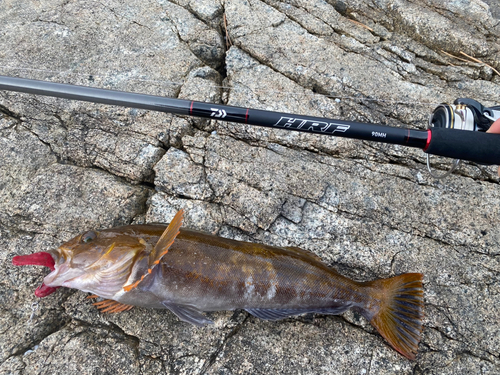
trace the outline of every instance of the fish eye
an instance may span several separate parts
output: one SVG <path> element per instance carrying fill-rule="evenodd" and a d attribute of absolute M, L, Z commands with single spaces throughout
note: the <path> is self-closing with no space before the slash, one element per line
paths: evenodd
<path fill-rule="evenodd" d="M 81 236 L 81 242 L 84 243 L 88 243 L 97 238 L 97 234 L 93 231 L 89 231 L 85 233 Z"/>

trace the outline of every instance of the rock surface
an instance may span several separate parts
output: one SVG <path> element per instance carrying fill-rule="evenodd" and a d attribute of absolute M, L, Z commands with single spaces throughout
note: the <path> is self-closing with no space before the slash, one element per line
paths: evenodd
<path fill-rule="evenodd" d="M 338 138 L 318 136 L 0 91 L 0 374 L 157 374 L 429 374 L 500 373 L 500 228 L 500 192 L 495 168 L 468 163 L 446 180 L 433 180 L 426 172 L 421 150 Z M 436 104 L 468 96 L 488 105 L 500 102 L 500 9 L 496 0 L 424 1 L 251 0 L 95 1 L 0 1 L 0 74 L 259 108 L 419 128 L 423 127 Z M 350 278 L 366 280 L 417 271 L 425 274 L 425 329 L 416 362 L 410 362 L 391 349 L 363 318 L 350 312 L 338 317 L 305 316 L 278 322 L 264 322 L 241 311 L 210 313 L 215 325 L 199 329 L 178 321 L 171 313 L 137 308 L 119 315 L 102 315 L 91 306 L 84 293 L 66 289 L 39 300 L 32 294 L 47 271 L 38 267 L 13 267 L 12 256 L 51 249 L 88 228 L 106 228 L 132 222 L 168 222 L 179 208 L 187 209 L 186 226 L 231 238 L 309 249 Z M 435 168 L 445 170 L 447 161 L 438 161 Z M 472 62 L 464 53 L 483 62 Z"/>

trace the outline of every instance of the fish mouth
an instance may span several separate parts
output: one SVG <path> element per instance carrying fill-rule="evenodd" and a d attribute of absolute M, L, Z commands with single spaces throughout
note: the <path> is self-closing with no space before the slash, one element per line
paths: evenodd
<path fill-rule="evenodd" d="M 17 266 L 30 265 L 38 265 L 47 267 L 51 269 L 51 271 L 55 271 L 55 266 L 56 260 L 59 256 L 56 251 L 51 251 L 49 252 L 40 252 L 28 255 L 22 255 L 13 257 L 12 264 Z M 40 298 L 45 297 L 55 292 L 60 286 L 48 286 L 43 282 L 35 291 L 35 295 Z"/>

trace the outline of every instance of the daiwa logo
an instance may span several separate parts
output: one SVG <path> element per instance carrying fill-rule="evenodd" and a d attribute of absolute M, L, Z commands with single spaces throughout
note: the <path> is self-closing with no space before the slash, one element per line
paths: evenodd
<path fill-rule="evenodd" d="M 225 110 L 223 109 L 214 108 L 210 108 L 212 112 L 211 115 L 211 117 L 221 118 L 225 118 L 227 114 Z"/>
<path fill-rule="evenodd" d="M 273 126 L 284 128 L 299 130 L 310 131 L 315 132 L 328 133 L 332 134 L 336 132 L 346 132 L 350 127 L 350 125 L 338 124 L 339 123 L 319 121 L 304 119 L 288 117 L 281 117 L 279 121 L 275 124 Z"/>

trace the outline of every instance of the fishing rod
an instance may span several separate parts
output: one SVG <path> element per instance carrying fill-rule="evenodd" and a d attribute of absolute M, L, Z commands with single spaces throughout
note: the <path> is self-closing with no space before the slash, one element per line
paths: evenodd
<path fill-rule="evenodd" d="M 418 130 L 406 128 L 399 128 L 377 124 L 357 122 L 303 115 L 262 110 L 180 99 L 105 89 L 4 76 L 0 76 L 0 90 L 12 91 L 113 105 L 226 121 L 280 129 L 351 138 L 419 148 L 428 154 L 436 155 L 486 164 L 500 164 L 500 134 L 485 133 L 494 121 L 500 118 L 500 106 L 488 108 L 471 99 L 458 99 L 452 104 L 440 104 L 430 117 L 428 130 Z"/>

